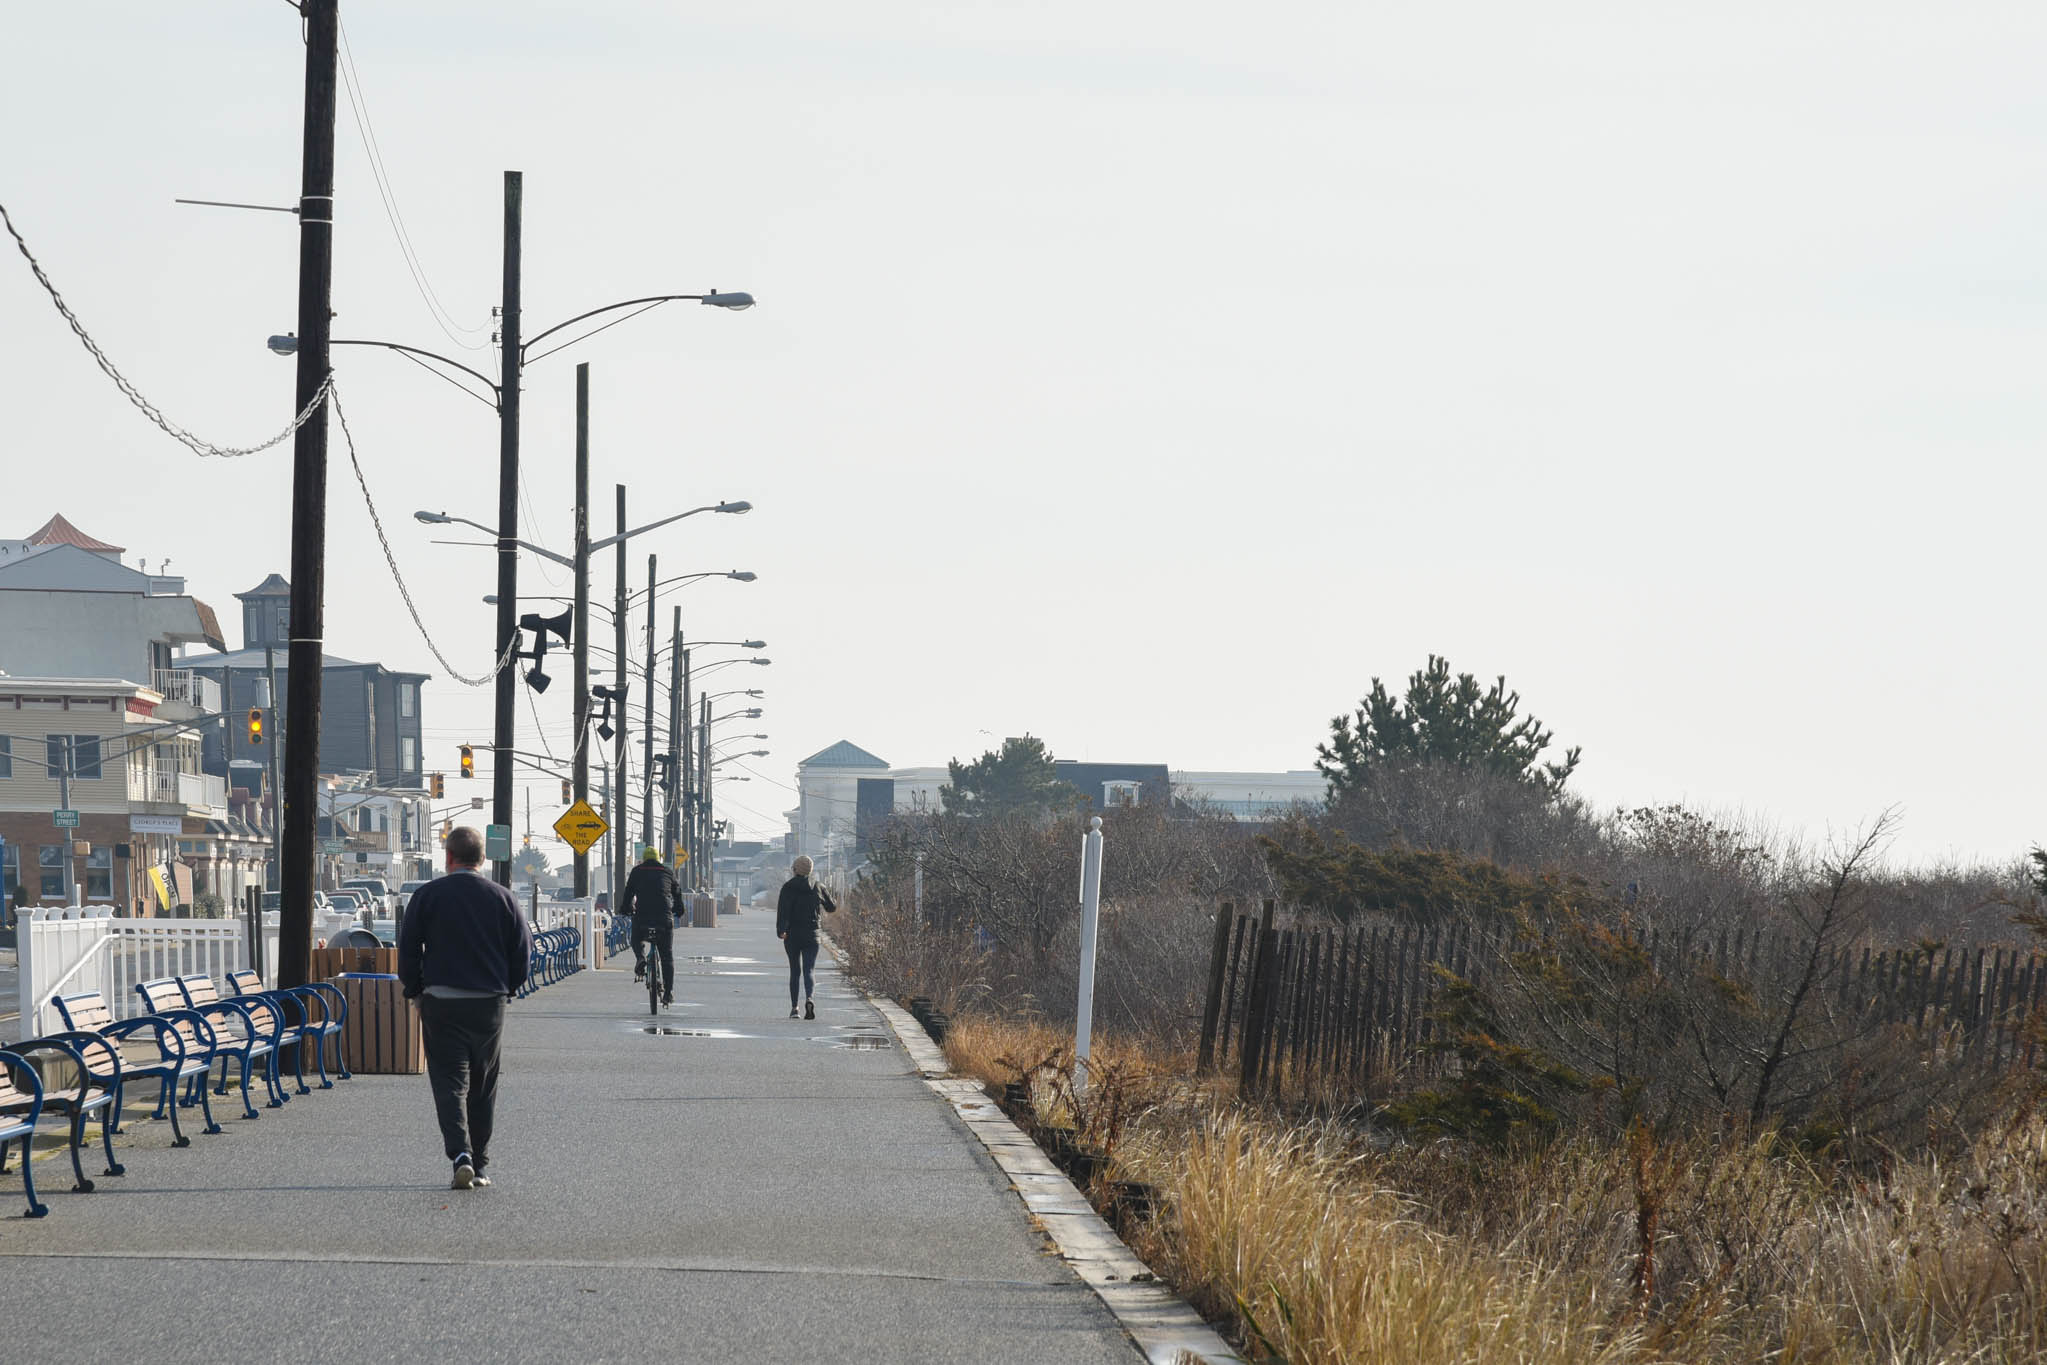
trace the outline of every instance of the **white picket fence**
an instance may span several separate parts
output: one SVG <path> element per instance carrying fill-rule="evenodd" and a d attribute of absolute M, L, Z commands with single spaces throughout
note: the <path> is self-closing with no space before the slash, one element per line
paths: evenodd
<path fill-rule="evenodd" d="M 533 919 L 533 928 L 537 932 L 570 927 L 580 928 L 583 965 L 587 970 L 600 967 L 602 957 L 601 946 L 608 913 L 596 912 L 593 898 L 564 901 L 551 900 L 538 902 Z"/>
<path fill-rule="evenodd" d="M 98 991 L 118 1018 L 142 1014 L 142 1002 L 134 987 L 140 982 L 177 975 L 204 974 L 220 979 L 229 971 L 252 966 L 244 924 L 236 919 L 116 919 L 108 908 L 62 907 L 24 912 L 17 929 L 19 1027 L 25 1036 L 37 1036 L 63 1026 L 51 1002 L 56 996 Z M 278 914 L 264 915 L 264 966 L 277 962 Z"/>

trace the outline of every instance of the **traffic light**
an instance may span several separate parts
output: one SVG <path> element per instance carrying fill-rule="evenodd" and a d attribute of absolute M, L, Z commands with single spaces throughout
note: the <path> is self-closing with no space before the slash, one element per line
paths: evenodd
<path fill-rule="evenodd" d="M 564 804 L 572 802 L 574 798 L 573 793 L 573 784 L 571 779 L 563 778 L 561 785 L 561 799 Z"/>
<path fill-rule="evenodd" d="M 430 775 L 430 794 L 433 800 L 441 800 L 444 796 L 444 775 L 439 772 L 435 772 Z"/>
<path fill-rule="evenodd" d="M 247 725 L 249 743 L 253 746 L 261 745 L 264 741 L 264 728 L 263 713 L 260 708 L 251 708 L 248 713 Z"/>
<path fill-rule="evenodd" d="M 466 744 L 459 746 L 461 776 L 466 779 L 474 778 L 474 767 L 473 746 Z"/>

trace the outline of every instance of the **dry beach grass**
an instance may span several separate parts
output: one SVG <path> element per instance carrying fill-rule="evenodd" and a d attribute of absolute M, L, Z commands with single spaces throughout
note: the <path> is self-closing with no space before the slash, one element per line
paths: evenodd
<path fill-rule="evenodd" d="M 1055 1029 L 983 1016 L 958 1019 L 946 1043 L 953 1067 L 1000 1089 L 1032 1069 L 1040 1115 L 1100 1131 L 1112 1107 L 1115 1173 L 1159 1187 L 1161 1212 L 1131 1234 L 1155 1269 L 1200 1308 L 1231 1326 L 1251 1356 L 1311 1364 L 1389 1360 L 1408 1362 L 2019 1362 L 2047 1357 L 2047 1124 L 2021 1103 L 1993 1130 L 1934 1143 L 1917 1155 L 1851 1162 L 1799 1151 L 1767 1132 L 1659 1142 L 1640 1132 L 1617 1144 L 1571 1138 L 1517 1151 L 1490 1151 L 1461 1142 L 1389 1143 L 1351 1121 L 1245 1106 L 1190 1078 L 1189 1059 L 1111 1040 L 1097 1050 L 1091 1113 L 1077 1113 L 1055 1072 L 1065 1055 Z"/>

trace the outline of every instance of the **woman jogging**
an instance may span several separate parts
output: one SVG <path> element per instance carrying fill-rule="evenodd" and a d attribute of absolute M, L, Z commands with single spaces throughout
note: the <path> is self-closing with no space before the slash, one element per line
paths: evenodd
<path fill-rule="evenodd" d="M 792 864 L 792 877 L 780 888 L 777 913 L 777 935 L 783 940 L 790 967 L 791 1018 L 798 1017 L 799 984 L 801 989 L 803 1019 L 815 1019 L 815 1010 L 811 998 L 813 987 L 813 969 L 818 951 L 817 933 L 820 909 L 829 914 L 837 909 L 828 892 L 811 878 L 813 863 L 808 856 L 799 855 Z"/>

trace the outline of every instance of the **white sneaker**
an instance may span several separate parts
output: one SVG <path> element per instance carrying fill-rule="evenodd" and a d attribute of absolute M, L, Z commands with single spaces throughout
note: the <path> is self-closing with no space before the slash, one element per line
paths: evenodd
<path fill-rule="evenodd" d="M 478 1183 L 480 1179 L 469 1157 L 466 1153 L 456 1159 L 450 1188 L 456 1190 L 468 1190 Z"/>

